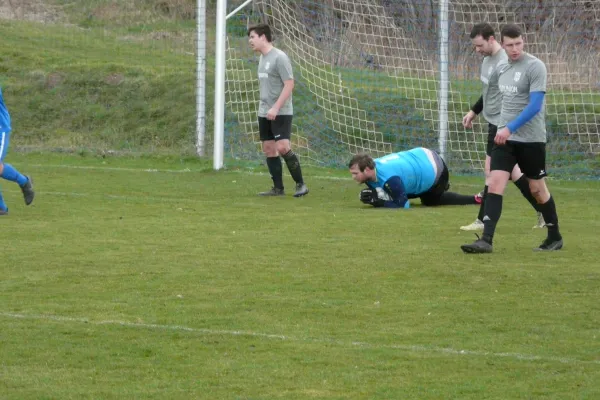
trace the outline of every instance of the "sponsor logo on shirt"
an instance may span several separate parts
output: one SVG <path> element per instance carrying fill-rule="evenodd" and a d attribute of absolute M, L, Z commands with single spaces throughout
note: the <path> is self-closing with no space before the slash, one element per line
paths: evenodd
<path fill-rule="evenodd" d="M 517 86 L 511 85 L 499 85 L 499 88 L 502 93 L 518 93 L 518 89 Z"/>

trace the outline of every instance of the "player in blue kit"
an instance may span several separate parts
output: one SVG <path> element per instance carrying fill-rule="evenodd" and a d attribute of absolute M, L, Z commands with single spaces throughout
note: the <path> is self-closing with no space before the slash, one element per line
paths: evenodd
<path fill-rule="evenodd" d="M 34 193 L 31 179 L 17 171 L 11 164 L 3 163 L 8 149 L 10 140 L 11 124 L 10 115 L 4 103 L 2 92 L 0 87 L 0 175 L 3 179 L 15 182 L 19 185 L 23 194 L 26 205 L 30 205 L 34 198 Z M 0 191 L 0 215 L 6 215 L 8 212 L 8 208 Z"/>
<path fill-rule="evenodd" d="M 360 184 L 365 183 L 368 187 L 360 192 L 360 200 L 364 203 L 375 207 L 398 208 L 410 208 L 410 199 L 420 198 L 423 206 L 458 205 L 480 204 L 481 198 L 476 195 L 465 195 L 449 192 L 449 171 L 441 157 L 435 152 L 429 149 L 419 147 L 412 150 L 389 154 L 383 157 L 374 159 L 367 153 L 358 153 L 351 160 L 348 166 L 353 179 Z"/>

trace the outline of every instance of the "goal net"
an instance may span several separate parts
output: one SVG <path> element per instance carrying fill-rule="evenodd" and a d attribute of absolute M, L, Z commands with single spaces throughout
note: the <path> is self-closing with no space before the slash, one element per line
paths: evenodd
<path fill-rule="evenodd" d="M 462 128 L 462 117 L 481 93 L 480 73 L 481 57 L 474 53 L 468 36 L 474 23 L 489 22 L 498 31 L 504 23 L 517 23 L 525 32 L 526 50 L 546 63 L 549 75 L 547 101 L 548 165 L 555 171 L 572 176 L 598 176 L 600 145 L 600 0 L 500 1 L 448 0 L 448 22 L 441 18 L 439 0 L 257 0 L 227 21 L 225 144 L 226 157 L 236 159 L 261 159 L 257 119 L 258 93 L 257 70 L 258 56 L 249 49 L 246 33 L 248 25 L 264 21 L 272 27 L 276 46 L 285 51 L 292 61 L 295 72 L 293 146 L 307 164 L 326 166 L 344 166 L 353 153 L 366 150 L 376 156 L 419 146 L 440 150 L 440 131 L 442 135 L 446 158 L 453 169 L 471 170 L 483 168 L 487 127 L 482 118 L 478 119 L 473 129 Z M 446 104 L 441 104 L 441 68 L 448 71 L 449 84 Z M 440 50 L 443 46 L 448 48 L 448 65 L 441 65 Z M 447 25 L 447 35 L 440 35 Z"/>

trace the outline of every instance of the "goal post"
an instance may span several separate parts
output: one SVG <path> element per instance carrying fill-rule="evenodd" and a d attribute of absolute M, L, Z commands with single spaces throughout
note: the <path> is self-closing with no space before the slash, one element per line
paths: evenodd
<path fill-rule="evenodd" d="M 213 157 L 213 167 L 216 171 L 224 166 L 224 140 L 225 98 L 225 79 L 226 57 L 226 22 L 227 0 L 218 0 L 217 4 L 216 21 L 216 35 L 215 58 L 215 89 L 214 112 L 214 131 L 213 142 L 214 146 Z"/>
<path fill-rule="evenodd" d="M 439 153 L 442 159 L 446 160 L 446 143 L 448 135 L 448 107 L 449 75 L 449 40 L 448 0 L 440 0 L 439 13 L 440 17 L 439 20 L 439 68 L 440 70 L 439 75 L 440 83 L 438 109 L 439 123 L 438 132 L 439 130 Z"/>
<path fill-rule="evenodd" d="M 600 0 L 550 0 L 542 4 L 521 0 L 507 4 L 497 0 L 250 0 L 227 5 L 226 0 L 218 0 L 215 100 L 214 169 L 236 160 L 262 160 L 256 114 L 258 105 L 257 56 L 249 49 L 246 32 L 249 24 L 267 22 L 274 31 L 274 44 L 288 54 L 293 64 L 296 85 L 293 95 L 295 113 L 292 133 L 293 147 L 305 165 L 344 166 L 353 152 L 366 151 L 377 156 L 418 146 L 429 147 L 441 153 L 455 172 L 483 168 L 487 130 L 482 118 L 477 119 L 473 130 L 462 128 L 462 117 L 481 93 L 480 72 L 481 58 L 474 53 L 468 36 L 473 24 L 486 20 L 498 31 L 504 23 L 515 23 L 523 28 L 527 51 L 542 59 L 548 68 L 547 118 L 549 170 L 570 177 L 599 177 L 600 133 L 600 74 L 598 70 L 600 43 Z"/>

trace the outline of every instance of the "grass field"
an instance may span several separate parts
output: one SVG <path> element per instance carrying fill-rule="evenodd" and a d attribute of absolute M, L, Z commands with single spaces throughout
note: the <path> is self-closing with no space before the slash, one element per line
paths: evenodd
<path fill-rule="evenodd" d="M 0 221 L 4 235 L 0 289 L 0 398 L 6 399 L 600 399 L 600 271 L 597 257 L 600 214 L 600 183 L 551 181 L 565 239 L 565 250 L 550 254 L 533 253 L 530 249 L 541 242 L 545 232 L 531 229 L 536 217 L 512 186 L 508 191 L 493 255 L 469 256 L 460 253 L 459 245 L 474 240 L 474 235 L 459 232 L 458 227 L 475 219 L 476 207 L 415 208 L 398 211 L 368 209 L 357 201 L 358 186 L 342 171 L 314 169 L 305 171 L 311 192 L 306 198 L 258 198 L 255 193 L 270 186 L 264 168 L 212 172 L 204 162 L 174 158 L 106 158 L 53 155 L 14 155 L 7 160 L 34 177 L 37 196 L 32 206 L 24 207 L 19 189 L 4 182 L 2 188 L 11 213 Z M 480 189 L 480 178 L 453 178 L 455 191 L 474 193 Z"/>

